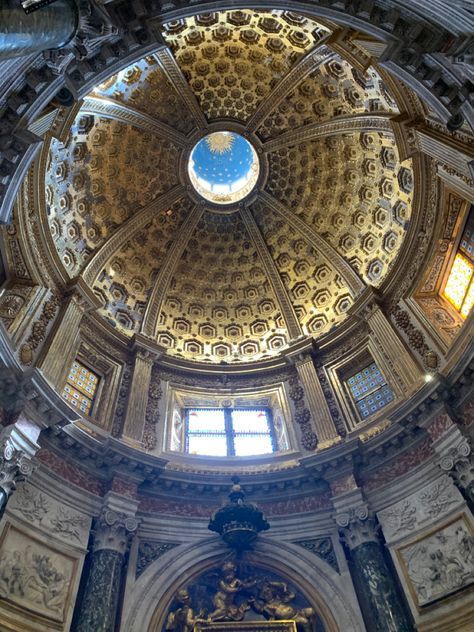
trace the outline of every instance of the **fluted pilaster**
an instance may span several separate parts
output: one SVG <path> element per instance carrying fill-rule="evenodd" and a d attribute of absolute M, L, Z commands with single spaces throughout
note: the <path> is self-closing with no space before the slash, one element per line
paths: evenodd
<path fill-rule="evenodd" d="M 77 353 L 80 341 L 80 324 L 85 313 L 94 309 L 98 306 L 97 299 L 81 279 L 76 285 L 72 286 L 65 299 L 62 308 L 45 346 L 44 351 L 39 360 L 38 365 L 47 379 L 55 386 L 60 389 L 64 384 L 67 373 Z"/>
<path fill-rule="evenodd" d="M 158 357 L 156 345 L 151 346 L 145 337 L 138 335 L 135 338 L 135 353 L 133 373 L 130 389 L 123 432 L 123 436 L 137 442 L 142 442 L 146 419 L 146 412 L 148 400 L 148 394 L 154 360 Z"/>
<path fill-rule="evenodd" d="M 310 353 L 306 352 L 298 356 L 295 360 L 295 366 L 297 370 L 298 376 L 302 384 L 313 421 L 318 440 L 318 446 L 320 449 L 332 445 L 339 439 L 338 434 L 317 375 L 313 360 Z"/>

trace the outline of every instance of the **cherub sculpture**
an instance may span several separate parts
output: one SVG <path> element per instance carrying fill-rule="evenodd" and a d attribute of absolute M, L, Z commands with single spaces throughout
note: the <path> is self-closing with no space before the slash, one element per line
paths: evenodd
<path fill-rule="evenodd" d="M 166 624 L 166 630 L 174 632 L 192 632 L 195 624 L 204 614 L 202 610 L 195 616 L 191 603 L 191 599 L 187 589 L 180 589 L 176 596 L 179 606 L 175 611 L 170 613 L 168 616 Z"/>
<path fill-rule="evenodd" d="M 273 581 L 265 581 L 261 587 L 258 598 L 252 601 L 252 607 L 257 613 L 262 614 L 267 620 L 294 620 L 298 626 L 300 626 L 304 632 L 312 632 L 314 625 L 314 621 L 315 613 L 313 608 L 307 607 L 298 610 L 289 603 L 295 598 L 295 594 L 289 590 L 287 584 L 283 582 Z"/>
<path fill-rule="evenodd" d="M 245 589 L 255 586 L 255 580 L 250 580 L 244 581 L 237 578 L 236 573 L 236 565 L 230 561 L 226 561 L 222 567 L 222 577 L 219 582 L 218 586 L 218 590 L 213 597 L 214 611 L 209 614 L 208 621 L 214 621 L 225 620 L 240 621 L 244 618 L 245 612 L 250 609 L 246 599 L 239 604 L 235 604 L 235 599 L 238 593 Z"/>

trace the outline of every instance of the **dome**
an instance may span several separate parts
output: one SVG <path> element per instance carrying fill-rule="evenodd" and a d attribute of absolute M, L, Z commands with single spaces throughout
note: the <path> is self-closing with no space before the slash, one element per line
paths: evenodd
<path fill-rule="evenodd" d="M 47 219 L 61 273 L 72 279 L 81 277 L 98 298 L 103 323 L 126 336 L 142 334 L 162 347 L 168 356 L 199 363 L 246 363 L 272 358 L 303 337 L 319 338 L 342 324 L 359 294 L 368 287 L 384 290 L 409 229 L 413 202 L 413 169 L 410 158 L 401 161 L 391 122 L 399 111 L 389 85 L 372 66 L 363 72 L 325 44 L 332 36 L 331 28 L 295 12 L 246 10 L 217 12 L 164 23 L 162 31 L 169 50 L 145 56 L 94 88 L 78 107 L 70 129 L 61 138 L 53 138 L 41 154 Z M 219 141 L 233 141 L 226 151 L 215 151 Z"/>

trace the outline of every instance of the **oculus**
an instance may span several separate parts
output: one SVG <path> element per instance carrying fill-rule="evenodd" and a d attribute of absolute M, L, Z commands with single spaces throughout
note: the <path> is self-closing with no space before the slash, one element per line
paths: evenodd
<path fill-rule="evenodd" d="M 252 145 L 239 134 L 228 131 L 220 131 L 205 135 L 194 147 L 189 158 L 188 169 L 189 177 L 196 191 L 206 200 L 218 204 L 229 204 L 237 202 L 246 197 L 254 188 L 259 175 L 259 162 L 257 154 Z"/>

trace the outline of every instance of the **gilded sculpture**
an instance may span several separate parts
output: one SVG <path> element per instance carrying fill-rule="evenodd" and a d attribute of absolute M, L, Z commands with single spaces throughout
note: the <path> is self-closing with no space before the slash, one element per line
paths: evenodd
<path fill-rule="evenodd" d="M 254 621 L 255 615 L 268 621 L 294 621 L 300 632 L 311 632 L 316 628 L 317 616 L 312 607 L 301 607 L 301 603 L 296 594 L 286 582 L 276 580 L 253 570 L 239 573 L 236 562 L 228 560 L 221 566 L 214 591 L 210 589 L 205 595 L 197 590 L 195 585 L 179 590 L 175 597 L 176 607 L 168 615 L 165 627 L 166 632 L 191 632 L 197 624 L 208 625 L 214 623 Z M 216 582 L 216 575 L 212 573 L 211 583 Z M 213 609 L 206 610 L 205 606 L 212 603 Z M 245 574 L 247 578 L 242 578 L 239 574 Z M 196 613 L 198 605 L 200 610 Z"/>

